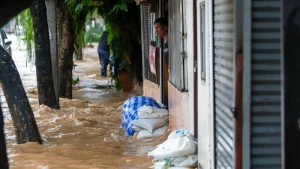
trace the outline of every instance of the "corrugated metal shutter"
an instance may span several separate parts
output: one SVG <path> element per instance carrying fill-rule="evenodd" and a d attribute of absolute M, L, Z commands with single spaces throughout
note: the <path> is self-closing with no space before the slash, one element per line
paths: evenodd
<path fill-rule="evenodd" d="M 281 95 L 280 78 L 281 71 L 280 61 L 281 45 L 280 38 L 281 40 L 280 24 L 281 12 L 280 7 L 281 3 L 280 0 L 270 0 L 266 1 L 256 0 L 252 0 L 252 44 L 251 42 L 252 50 L 252 60 L 251 105 L 251 165 L 250 169 L 277 169 L 281 168 Z"/>
<path fill-rule="evenodd" d="M 181 44 L 182 43 L 181 36 L 181 31 L 182 33 L 181 26 L 182 22 L 181 9 L 181 0 L 172 0 L 174 1 L 169 1 L 169 21 L 168 34 L 169 32 L 168 38 L 169 58 L 169 81 L 176 87 L 180 90 L 182 89 L 182 82 L 181 84 L 182 77 L 181 73 L 182 69 L 180 68 L 182 68 L 181 63 L 182 65 Z"/>
<path fill-rule="evenodd" d="M 234 42 L 235 44 L 234 25 L 234 4 L 233 0 L 214 0 L 214 87 L 215 121 L 215 169 L 234 169 L 235 155 L 234 156 L 235 148 L 235 142 L 234 144 L 235 136 L 235 125 L 234 114 L 233 110 L 235 102 L 235 54 L 234 49 L 235 51 Z"/>
<path fill-rule="evenodd" d="M 153 27 L 153 23 L 149 22 L 151 21 L 150 16 L 150 11 L 151 5 L 149 4 L 144 4 L 142 5 L 141 6 L 142 15 L 141 21 L 142 19 L 142 31 L 143 47 L 142 52 L 144 63 L 144 71 L 143 69 L 144 78 L 153 82 L 157 84 L 161 84 L 159 82 L 160 69 L 159 64 L 160 66 L 159 57 L 159 49 L 156 50 L 156 75 L 154 74 L 150 71 L 149 60 L 149 52 L 151 41 L 151 27 Z"/>

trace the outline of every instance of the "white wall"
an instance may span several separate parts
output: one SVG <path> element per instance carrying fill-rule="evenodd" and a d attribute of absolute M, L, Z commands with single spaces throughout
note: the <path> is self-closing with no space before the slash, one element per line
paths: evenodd
<path fill-rule="evenodd" d="M 186 15 L 185 13 L 186 25 L 186 35 L 187 33 L 186 42 L 186 50 L 188 66 L 187 65 L 188 77 L 188 95 L 183 95 L 183 101 L 184 99 L 184 98 L 188 98 L 188 103 L 187 101 L 188 106 L 183 105 L 183 109 L 186 108 L 185 111 L 189 110 L 188 111 L 189 113 L 189 117 L 184 119 L 184 124 L 189 123 L 188 127 L 190 132 L 194 133 L 194 79 L 193 74 L 194 76 L 193 67 L 194 63 L 193 62 L 193 53 L 194 55 L 193 43 L 193 1 L 189 0 L 185 0 L 185 4 L 186 10 L 185 8 Z"/>
<path fill-rule="evenodd" d="M 214 167 L 214 162 L 213 156 L 214 158 L 213 133 L 213 113 L 212 98 L 213 100 L 212 93 L 212 87 L 213 59 L 212 61 L 213 56 L 212 41 L 213 37 L 212 32 L 212 1 L 210 0 L 197 0 L 197 18 L 198 22 L 197 25 L 197 29 L 200 30 L 200 24 L 199 20 L 200 12 L 199 14 L 200 8 L 200 3 L 203 3 L 205 1 L 205 42 L 206 74 L 206 80 L 201 80 L 201 64 L 200 51 L 201 53 L 200 43 L 199 39 L 200 39 L 199 30 L 197 35 L 198 39 L 197 46 L 198 44 L 198 106 L 198 161 L 201 166 L 201 169 L 210 169 Z"/>
<path fill-rule="evenodd" d="M 206 81 L 201 80 L 201 76 L 200 72 L 201 68 L 200 49 L 200 42 L 198 42 L 198 48 L 197 46 L 198 54 L 198 65 L 197 69 L 199 73 L 198 74 L 198 102 L 196 103 L 194 101 L 194 61 L 193 56 L 194 52 L 193 43 L 193 38 L 196 37 L 200 39 L 199 35 L 193 35 L 193 28 L 194 24 L 198 24 L 196 29 L 200 28 L 199 22 L 197 23 L 193 23 L 193 1 L 185 0 L 186 10 L 186 28 L 187 36 L 186 43 L 187 49 L 186 49 L 188 60 L 188 95 L 182 94 L 183 98 L 188 97 L 188 105 L 189 116 L 184 119 L 184 124 L 185 128 L 188 128 L 188 123 L 191 132 L 194 132 L 194 104 L 199 104 L 198 105 L 198 160 L 201 169 L 214 169 L 214 164 L 213 127 L 213 114 L 212 79 L 213 68 L 212 66 L 213 62 L 212 43 L 213 38 L 212 35 L 212 0 L 197 0 L 197 14 L 198 20 L 200 15 L 198 12 L 199 10 L 200 3 L 205 1 L 205 5 L 206 25 L 205 29 L 206 33 L 205 41 L 206 47 Z M 183 100 L 183 112 L 186 107 Z"/>
<path fill-rule="evenodd" d="M 185 115 L 183 117 L 183 128 L 188 130 L 193 133 L 194 133 L 194 123 L 193 118 L 194 120 L 194 116 L 193 112 L 189 111 L 189 108 L 193 106 L 190 105 L 189 92 L 183 92 L 181 93 L 182 99 L 182 110 L 180 111 L 184 112 L 181 114 Z"/>

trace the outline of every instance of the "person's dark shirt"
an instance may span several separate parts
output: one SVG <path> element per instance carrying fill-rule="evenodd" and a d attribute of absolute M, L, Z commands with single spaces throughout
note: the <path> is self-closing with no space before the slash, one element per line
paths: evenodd
<path fill-rule="evenodd" d="M 169 53 L 168 46 L 168 42 L 167 40 L 164 44 L 163 48 L 164 50 L 163 54 L 166 61 L 168 68 L 169 66 Z"/>
<path fill-rule="evenodd" d="M 104 31 L 101 37 L 98 45 L 98 49 L 101 49 L 105 51 L 109 52 L 109 46 L 107 42 L 108 35 L 107 31 Z"/>

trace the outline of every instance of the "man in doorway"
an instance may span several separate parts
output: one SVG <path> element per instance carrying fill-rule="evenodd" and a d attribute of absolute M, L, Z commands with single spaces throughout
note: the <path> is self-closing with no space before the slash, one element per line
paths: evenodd
<path fill-rule="evenodd" d="M 109 46 L 107 40 L 108 36 L 108 32 L 106 31 L 103 32 L 98 45 L 98 54 L 101 66 L 101 75 L 102 77 L 106 77 L 107 75 L 107 68 L 109 61 Z"/>
<path fill-rule="evenodd" d="M 168 22 L 165 18 L 161 17 L 159 18 L 157 18 L 154 22 L 154 26 L 156 34 L 160 37 L 163 38 L 163 69 L 164 67 L 163 72 L 164 77 L 163 81 L 164 87 L 164 98 L 163 102 L 168 108 L 168 80 L 169 72 L 168 74 L 169 64 L 169 59 L 168 42 Z"/>
<path fill-rule="evenodd" d="M 158 36 L 163 38 L 164 42 L 163 45 L 164 43 L 163 47 L 164 51 L 164 59 L 166 62 L 168 67 L 169 65 L 169 60 L 168 43 L 168 22 L 165 18 L 161 17 L 155 20 L 154 25 L 155 31 Z"/>

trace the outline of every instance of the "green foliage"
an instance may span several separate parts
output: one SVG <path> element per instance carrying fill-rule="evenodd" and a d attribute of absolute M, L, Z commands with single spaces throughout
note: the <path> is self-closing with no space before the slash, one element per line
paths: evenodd
<path fill-rule="evenodd" d="M 75 40 L 75 52 L 77 52 L 77 49 L 82 48 L 85 44 L 85 25 L 87 18 L 90 18 L 93 14 L 97 13 L 97 11 L 95 7 L 91 7 L 90 5 L 93 0 L 65 0 L 64 2 L 67 4 L 68 8 L 73 20 L 73 25 Z M 24 39 L 23 39 L 27 47 L 28 54 L 27 61 L 31 62 L 34 61 L 35 56 L 34 51 L 34 34 L 33 30 L 32 17 L 30 11 L 30 9 L 25 9 L 19 16 L 20 18 L 16 17 L 16 26 L 17 28 L 20 24 L 23 28 L 24 30 Z"/>
<path fill-rule="evenodd" d="M 140 8 L 135 4 L 135 0 L 103 0 L 103 5 L 99 7 L 90 6 L 93 0 L 64 0 L 64 3 L 66 3 L 73 21 L 73 34 L 75 37 L 75 53 L 77 49 L 81 48 L 85 45 L 85 41 L 93 42 L 96 41 L 97 43 L 100 38 L 101 33 L 94 33 L 93 27 L 85 36 L 85 28 L 86 22 L 92 17 L 96 17 L 99 13 L 104 20 L 106 29 L 108 32 L 108 42 L 111 48 L 111 54 L 116 62 L 115 63 L 115 67 L 119 69 L 116 70 L 117 73 L 130 72 L 132 66 L 129 62 L 134 58 L 135 49 L 140 39 Z M 26 43 L 28 51 L 28 61 L 33 60 L 34 56 L 34 41 L 33 28 L 30 10 L 28 9 L 20 13 L 20 21 L 25 31 L 25 35 L 24 40 Z M 120 88 L 120 82 L 117 75 L 112 78 L 115 79 L 116 88 Z"/>
<path fill-rule="evenodd" d="M 114 83 L 116 90 L 121 90 L 122 88 L 121 83 L 119 79 L 120 78 L 115 78 L 114 81 Z"/>
<path fill-rule="evenodd" d="M 130 63 L 131 60 L 134 59 L 134 54 L 137 45 L 140 38 L 140 24 L 139 20 L 140 16 L 140 11 L 138 5 L 137 7 L 134 0 L 121 0 L 115 1 L 109 0 L 105 0 L 103 6 L 99 7 L 98 12 L 103 18 L 105 22 L 105 26 L 108 33 L 108 42 L 111 48 L 111 54 L 115 62 L 116 73 L 130 72 L 132 66 Z M 116 74 L 113 78 L 116 84 L 118 81 L 118 75 Z"/>
<path fill-rule="evenodd" d="M 128 71 L 128 67 L 129 65 L 127 60 L 126 59 L 122 59 L 121 61 L 120 59 L 119 68 L 119 72 L 127 72 Z"/>
<path fill-rule="evenodd" d="M 72 84 L 74 85 L 79 83 L 80 79 L 77 77 L 78 78 L 73 79 L 75 78 L 72 78 Z"/>
<path fill-rule="evenodd" d="M 96 27 L 90 27 L 88 31 L 85 34 L 85 40 L 86 44 L 93 42 L 98 42 L 103 32 L 103 30 L 101 27 L 99 31 Z"/>
<path fill-rule="evenodd" d="M 127 12 L 128 12 L 127 3 L 127 1 L 125 0 L 119 0 L 117 3 L 112 9 L 109 14 L 111 14 L 115 12 L 116 13 L 118 13 L 119 9 L 120 10 Z"/>
<path fill-rule="evenodd" d="M 84 47 L 85 43 L 85 29 L 86 21 L 96 12 L 97 8 L 95 7 L 90 6 L 93 0 L 65 0 L 65 2 L 67 5 L 73 21 L 73 30 L 75 38 L 75 52 L 77 52 L 79 48 L 80 48 Z"/>
<path fill-rule="evenodd" d="M 26 45 L 28 55 L 27 60 L 27 62 L 33 62 L 35 57 L 34 48 L 34 34 L 33 27 L 32 18 L 31 14 L 30 9 L 24 9 L 26 10 L 22 11 L 18 17 L 16 17 L 16 29 L 20 29 L 21 26 L 23 28 L 21 29 L 25 32 L 21 33 L 25 36 L 19 35 L 25 43 Z"/>

